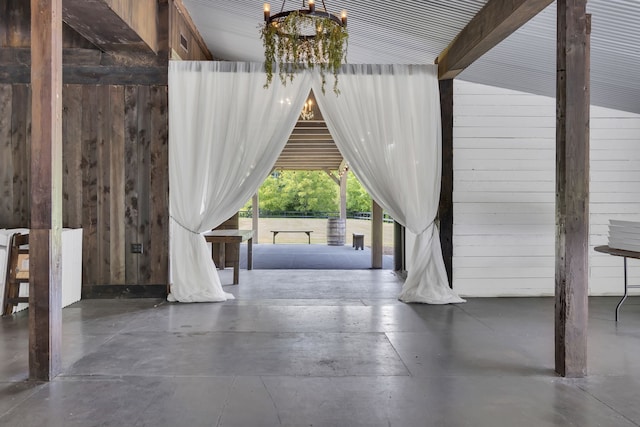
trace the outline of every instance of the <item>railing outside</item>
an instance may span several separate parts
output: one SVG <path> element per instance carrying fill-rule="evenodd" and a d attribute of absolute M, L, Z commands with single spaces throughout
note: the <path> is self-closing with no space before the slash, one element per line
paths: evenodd
<path fill-rule="evenodd" d="M 341 214 L 338 212 L 311 212 L 289 211 L 272 211 L 260 210 L 259 215 L 262 218 L 338 218 Z M 371 212 L 347 212 L 347 218 L 350 219 L 371 220 Z M 238 211 L 241 218 L 252 218 L 252 209 Z M 384 212 L 383 221 L 389 223 L 393 223 L 393 218 Z"/>

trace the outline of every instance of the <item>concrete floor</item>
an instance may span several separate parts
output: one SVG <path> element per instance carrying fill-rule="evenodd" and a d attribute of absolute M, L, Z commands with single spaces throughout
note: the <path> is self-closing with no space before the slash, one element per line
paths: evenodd
<path fill-rule="evenodd" d="M 367 247 L 361 250 L 355 250 L 350 244 L 342 246 L 333 246 L 314 244 L 255 244 L 253 248 L 253 269 L 305 269 L 312 270 L 316 269 L 325 270 L 358 269 L 371 269 L 371 249 Z M 393 255 L 383 255 L 383 269 L 390 270 L 394 268 Z M 242 268 L 246 268 L 247 245 L 242 243 L 240 253 L 240 264 Z"/>
<path fill-rule="evenodd" d="M 63 310 L 64 372 L 50 384 L 27 383 L 27 313 L 0 319 L 0 426 L 279 426 L 640 426 L 640 297 L 624 304 L 618 325 L 612 320 L 616 298 L 592 298 L 590 302 L 589 349 L 589 378 L 578 380 L 561 379 L 553 374 L 553 299 L 533 298 L 472 299 L 468 303 L 454 306 L 406 305 L 396 300 L 401 284 L 390 271 L 310 271 L 258 270 L 241 272 L 239 286 L 226 286 L 238 299 L 218 304 L 172 304 L 156 300 L 85 300 Z M 226 282 L 231 270 L 220 272 Z"/>

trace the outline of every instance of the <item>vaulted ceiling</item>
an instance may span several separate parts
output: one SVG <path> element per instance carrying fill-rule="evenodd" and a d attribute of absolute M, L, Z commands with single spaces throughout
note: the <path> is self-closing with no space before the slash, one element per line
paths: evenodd
<path fill-rule="evenodd" d="M 336 145 L 329 131 L 315 100 L 313 93 L 308 97 L 312 102 L 313 117 L 308 120 L 299 119 L 286 145 L 274 166 L 275 169 L 290 170 L 327 170 L 334 171 L 339 170 L 342 165 L 343 157 Z"/>
<path fill-rule="evenodd" d="M 379 0 L 326 0 L 328 9 L 334 13 L 347 8 L 349 15 L 349 46 L 347 59 L 349 63 L 431 63 L 485 4 L 486 0 L 409 0 L 398 2 Z M 588 12 L 592 13 L 591 94 L 593 104 L 633 112 L 640 113 L 640 5 L 637 0 L 590 0 L 587 6 Z M 556 11 L 555 2 L 459 75 L 459 79 L 549 96 L 555 96 Z M 214 56 L 219 59 L 247 61 L 263 61 L 263 52 L 257 26 L 262 22 L 262 0 L 183 0 L 197 27 Z M 301 0 L 286 2 L 285 10 L 301 7 Z M 279 10 L 282 2 L 272 0 L 272 11 Z"/>

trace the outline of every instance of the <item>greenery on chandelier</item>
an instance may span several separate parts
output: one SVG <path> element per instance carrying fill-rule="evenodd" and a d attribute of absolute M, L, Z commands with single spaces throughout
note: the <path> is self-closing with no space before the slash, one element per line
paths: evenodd
<path fill-rule="evenodd" d="M 327 18 L 312 18 L 298 11 L 294 11 L 280 21 L 266 22 L 261 26 L 260 31 L 265 51 L 265 69 L 267 77 L 265 88 L 271 84 L 276 66 L 282 84 L 293 81 L 295 73 L 306 68 L 318 68 L 322 79 L 322 92 L 325 92 L 326 74 L 334 74 L 334 92 L 339 95 L 338 84 L 338 72 L 346 56 L 348 34 L 346 28 Z M 299 36 L 308 28 L 315 28 L 315 37 L 307 36 Z"/>

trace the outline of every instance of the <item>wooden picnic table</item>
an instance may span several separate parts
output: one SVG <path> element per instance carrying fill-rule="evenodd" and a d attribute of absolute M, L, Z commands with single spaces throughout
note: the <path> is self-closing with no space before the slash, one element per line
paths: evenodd
<path fill-rule="evenodd" d="M 239 248 L 241 242 L 246 241 L 248 245 L 247 258 L 247 270 L 252 270 L 252 248 L 253 230 L 241 230 L 228 229 L 224 230 L 213 230 L 202 234 L 207 242 L 220 244 L 220 264 L 218 268 L 225 269 L 225 244 L 232 243 L 234 249 L 231 253 L 231 259 L 229 260 L 233 265 L 234 272 L 233 277 L 233 284 L 239 284 L 239 265 L 240 253 Z M 212 259 L 214 258 L 212 248 Z"/>

